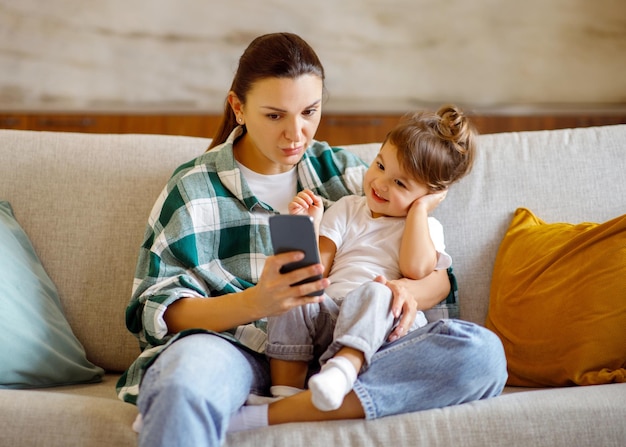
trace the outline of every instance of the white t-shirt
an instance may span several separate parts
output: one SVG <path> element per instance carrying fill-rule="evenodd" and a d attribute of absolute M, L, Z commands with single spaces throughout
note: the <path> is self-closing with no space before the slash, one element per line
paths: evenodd
<path fill-rule="evenodd" d="M 297 174 L 295 165 L 291 170 L 284 173 L 271 175 L 260 174 L 251 170 L 240 163 L 236 162 L 251 190 L 258 199 L 269 205 L 275 210 L 282 214 L 288 214 L 288 206 L 296 194 L 297 190 Z"/>
<path fill-rule="evenodd" d="M 326 290 L 327 294 L 335 299 L 341 299 L 348 293 L 365 282 L 373 280 L 377 275 L 383 275 L 390 280 L 402 277 L 399 267 L 399 251 L 406 217 L 383 217 L 373 218 L 367 205 L 366 198 L 361 196 L 345 196 L 339 200 L 326 211 L 320 226 L 320 235 L 327 237 L 335 243 L 337 250 L 329 276 L 331 284 Z M 437 219 L 429 216 L 428 221 L 430 235 L 438 254 L 436 269 L 447 269 L 452 263 L 451 258 L 445 251 L 443 228 Z"/>

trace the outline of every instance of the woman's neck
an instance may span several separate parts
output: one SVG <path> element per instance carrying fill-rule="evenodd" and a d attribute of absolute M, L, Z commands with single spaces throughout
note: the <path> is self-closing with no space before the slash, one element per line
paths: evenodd
<path fill-rule="evenodd" d="M 263 154 L 257 147 L 247 133 L 234 142 L 233 151 L 235 160 L 250 170 L 263 175 L 272 175 L 281 174 L 290 171 L 295 165 L 282 165 L 274 162 Z"/>

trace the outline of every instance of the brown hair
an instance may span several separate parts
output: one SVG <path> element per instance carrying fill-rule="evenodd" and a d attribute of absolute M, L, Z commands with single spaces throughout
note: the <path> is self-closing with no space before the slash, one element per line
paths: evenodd
<path fill-rule="evenodd" d="M 234 92 L 241 102 L 245 104 L 247 95 L 254 83 L 260 80 L 273 77 L 294 79 L 302 75 L 309 74 L 319 76 L 323 81 L 325 76 L 323 67 L 314 50 L 300 36 L 290 33 L 274 33 L 263 35 L 256 38 L 250 43 L 240 58 L 238 68 L 234 77 L 230 90 Z M 208 149 L 224 143 L 237 124 L 235 115 L 226 99 L 221 123 Z"/>
<path fill-rule="evenodd" d="M 475 138 L 477 133 L 473 126 L 460 109 L 453 105 L 444 105 L 436 112 L 421 112 L 405 115 L 398 125 L 387 134 L 385 140 L 396 146 L 397 150 L 399 163 L 413 176 L 428 187 L 432 191 L 442 191 L 468 173 L 471 169 L 475 155 Z"/>

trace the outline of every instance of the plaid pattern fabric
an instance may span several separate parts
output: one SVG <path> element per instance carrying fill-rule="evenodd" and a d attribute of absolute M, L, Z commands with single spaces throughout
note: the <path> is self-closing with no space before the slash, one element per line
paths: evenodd
<path fill-rule="evenodd" d="M 224 144 L 209 151 L 177 169 L 157 200 L 150 215 L 136 270 L 131 301 L 126 312 L 126 326 L 138 338 L 142 353 L 118 381 L 117 388 L 119 398 L 135 404 L 143 372 L 162 350 L 178 338 L 197 331 L 185 331 L 173 336 L 168 334 L 163 316 L 168 306 L 180 298 L 189 297 L 208 298 L 238 292 L 256 284 L 262 271 L 265 258 L 273 253 L 268 223 L 268 217 L 276 212 L 269 206 L 261 202 L 253 195 L 236 165 L 233 154 L 233 141 L 242 133 L 238 127 Z M 308 188 L 324 198 L 326 207 L 346 194 L 362 194 L 362 179 L 367 166 L 357 157 L 343 149 L 333 148 L 324 143 L 314 141 L 297 166 L 298 190 Z M 238 341 L 252 350 L 262 352 L 265 345 L 265 321 L 257 321 L 219 335 Z"/>
<path fill-rule="evenodd" d="M 428 321 L 431 322 L 441 319 L 450 319 L 448 318 L 458 319 L 460 316 L 458 297 L 458 287 L 456 278 L 453 272 L 453 267 L 449 267 L 447 271 L 450 282 L 451 288 L 447 298 L 441 301 L 440 303 L 428 310 L 424 311 L 424 313 Z"/>

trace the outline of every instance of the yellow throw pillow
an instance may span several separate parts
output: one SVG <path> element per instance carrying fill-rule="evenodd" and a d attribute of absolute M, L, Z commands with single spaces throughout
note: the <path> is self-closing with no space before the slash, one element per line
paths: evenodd
<path fill-rule="evenodd" d="M 576 225 L 565 223 L 548 224 L 535 216 L 528 209 L 520 208 L 516 212 L 499 248 L 495 263 L 490 293 L 490 302 L 486 326 L 501 337 L 507 357 L 510 385 L 535 387 L 602 384 L 616 382 L 626 382 L 626 214 L 602 224 L 584 223 Z"/>

